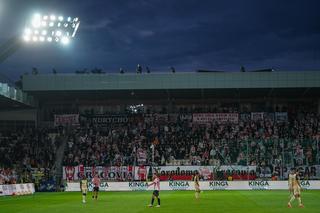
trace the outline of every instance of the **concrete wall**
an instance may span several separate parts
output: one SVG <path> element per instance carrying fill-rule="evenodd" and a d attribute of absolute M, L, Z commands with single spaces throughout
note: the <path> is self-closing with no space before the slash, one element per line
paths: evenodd
<path fill-rule="evenodd" d="M 37 114 L 36 110 L 14 110 L 10 111 L 0 111 L 0 120 L 15 121 L 22 121 L 26 120 L 31 121 L 37 121 Z"/>
<path fill-rule="evenodd" d="M 61 74 L 27 75 L 23 76 L 23 91 L 62 91 L 97 90 L 126 90 L 131 89 L 135 90 L 144 89 L 213 89 L 218 88 L 222 89 L 227 88 L 309 88 L 320 87 L 320 72 L 301 71 L 299 72 L 237 72 L 201 73 L 174 73 L 132 74 Z"/>

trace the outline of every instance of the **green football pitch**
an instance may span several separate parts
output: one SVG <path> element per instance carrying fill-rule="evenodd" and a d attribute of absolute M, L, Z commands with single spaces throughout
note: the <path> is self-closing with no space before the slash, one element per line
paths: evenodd
<path fill-rule="evenodd" d="M 287 208 L 287 203 L 289 195 L 287 191 L 203 191 L 199 200 L 194 200 L 194 192 L 190 191 L 162 191 L 160 196 L 161 198 L 161 208 L 151 208 L 147 207 L 150 201 L 151 192 L 101 192 L 98 200 L 93 200 L 90 192 L 87 198 L 87 203 L 83 204 L 80 192 L 48 193 L 38 193 L 28 196 L 0 197 L 0 213 L 79 213 L 86 212 L 95 213 L 118 212 L 123 213 L 158 212 L 168 212 L 185 213 L 190 212 L 194 213 L 205 212 L 222 212 L 226 213 L 239 212 L 247 212 L 249 213 L 262 212 L 320 212 L 320 191 L 310 191 L 302 191 L 302 197 L 305 208 L 301 209 L 297 207 L 297 201 L 294 202 L 292 210 Z"/>

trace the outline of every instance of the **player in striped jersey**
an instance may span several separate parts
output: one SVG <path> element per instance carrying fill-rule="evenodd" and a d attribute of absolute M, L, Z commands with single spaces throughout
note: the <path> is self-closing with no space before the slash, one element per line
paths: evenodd
<path fill-rule="evenodd" d="M 154 186 L 154 190 L 152 196 L 151 203 L 147 206 L 152 207 L 153 207 L 154 199 L 157 198 L 158 205 L 155 207 L 160 207 L 160 195 L 159 197 L 160 189 L 160 180 L 157 174 L 155 173 L 153 176 L 153 182 L 147 186 L 149 187 L 153 185 Z"/>
<path fill-rule="evenodd" d="M 99 188 L 101 181 L 98 174 L 96 174 L 93 179 L 92 182 L 94 186 L 93 188 L 93 192 L 92 196 L 93 200 L 95 198 L 96 201 L 98 197 Z"/>

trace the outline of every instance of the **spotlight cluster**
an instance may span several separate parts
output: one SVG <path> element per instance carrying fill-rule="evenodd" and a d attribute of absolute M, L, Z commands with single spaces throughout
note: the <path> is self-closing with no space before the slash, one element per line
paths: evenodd
<path fill-rule="evenodd" d="M 61 43 L 67 45 L 75 35 L 77 31 L 80 24 L 80 21 L 78 17 L 73 18 L 53 15 L 46 15 L 34 14 L 31 20 L 28 24 L 23 33 L 23 40 L 26 42 L 54 42 Z"/>

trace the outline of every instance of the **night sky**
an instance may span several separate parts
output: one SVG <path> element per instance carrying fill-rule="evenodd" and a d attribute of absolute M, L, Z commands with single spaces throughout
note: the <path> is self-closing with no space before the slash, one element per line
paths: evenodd
<path fill-rule="evenodd" d="M 174 66 L 177 72 L 182 71 L 193 71 L 200 69 L 234 71 L 239 71 L 242 64 L 248 70 L 271 68 L 283 71 L 320 70 L 320 1 L 316 0 L 250 0 L 219 1 L 211 0 L 76 0 L 0 0 L 0 45 L 14 35 L 21 33 L 27 19 L 35 12 L 61 14 L 67 16 L 78 16 L 81 21 L 80 27 L 76 37 L 69 46 L 65 47 L 55 44 L 26 45 L 0 65 L 0 74 L 16 79 L 25 72 L 31 72 L 31 67 L 37 67 L 40 73 L 51 73 L 53 67 L 59 72 L 73 72 L 79 69 L 91 69 L 95 67 L 100 68 L 107 72 L 118 72 L 120 67 L 124 68 L 127 72 L 134 72 L 138 63 L 144 67 L 149 66 L 153 72 L 168 72 L 170 66 Z"/>

